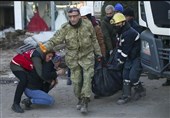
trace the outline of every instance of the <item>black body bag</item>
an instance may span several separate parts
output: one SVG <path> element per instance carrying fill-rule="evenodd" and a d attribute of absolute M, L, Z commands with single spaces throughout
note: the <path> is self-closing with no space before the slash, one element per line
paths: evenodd
<path fill-rule="evenodd" d="M 115 53 L 112 53 L 112 54 L 107 62 L 103 60 L 97 64 L 96 64 L 97 66 L 95 68 L 94 77 L 92 81 L 92 92 L 97 95 L 105 97 L 108 96 L 110 96 L 114 94 L 118 91 L 122 89 L 123 83 L 122 73 L 123 72 L 114 70 L 114 67 L 116 63 L 115 58 Z"/>

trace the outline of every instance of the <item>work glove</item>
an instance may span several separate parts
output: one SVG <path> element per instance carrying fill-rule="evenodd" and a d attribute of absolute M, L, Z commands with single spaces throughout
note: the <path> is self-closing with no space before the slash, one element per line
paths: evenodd
<path fill-rule="evenodd" d="M 42 52 L 45 53 L 47 52 L 47 50 L 45 46 L 45 45 L 40 42 L 38 44 Z"/>

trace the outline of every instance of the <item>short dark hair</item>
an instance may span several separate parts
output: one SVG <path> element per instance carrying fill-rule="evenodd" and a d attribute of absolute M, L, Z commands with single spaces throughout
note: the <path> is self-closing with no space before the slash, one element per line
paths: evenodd
<path fill-rule="evenodd" d="M 80 14 L 80 10 L 78 8 L 74 7 L 73 8 L 69 8 L 68 11 L 68 13 L 77 12 Z"/>
<path fill-rule="evenodd" d="M 134 10 L 133 9 L 129 7 L 130 8 L 125 9 L 123 12 L 124 15 L 126 16 L 130 16 L 135 17 L 134 12 Z"/>

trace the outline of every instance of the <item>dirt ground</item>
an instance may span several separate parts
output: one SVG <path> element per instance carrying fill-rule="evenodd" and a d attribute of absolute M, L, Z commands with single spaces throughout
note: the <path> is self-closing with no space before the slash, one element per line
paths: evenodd
<path fill-rule="evenodd" d="M 14 76 L 9 69 L 9 63 L 12 57 L 17 52 L 13 49 L 9 49 L 7 50 L 0 50 L 0 118 L 81 118 L 87 117 L 92 118 L 170 118 L 170 87 L 162 87 L 162 83 L 165 82 L 165 79 L 157 80 L 150 80 L 144 75 L 140 78 L 147 90 L 147 95 L 143 98 L 138 101 L 132 101 L 124 105 L 117 105 L 116 102 L 120 95 L 121 95 L 121 91 L 117 92 L 116 94 L 112 96 L 99 99 L 94 99 L 92 93 L 91 101 L 89 104 L 89 113 L 86 115 L 81 114 L 78 110 L 75 109 L 75 104 L 76 106 L 77 101 L 73 93 L 73 85 L 66 85 L 66 79 L 64 76 L 58 78 L 59 82 L 55 88 L 51 90 L 49 94 L 53 96 L 56 102 L 53 106 L 47 106 L 33 105 L 31 110 L 25 110 L 25 112 L 21 114 L 20 113 L 16 113 L 11 110 L 11 107 L 17 83 L 13 83 L 18 80 Z M 24 99 L 25 95 L 21 98 Z"/>

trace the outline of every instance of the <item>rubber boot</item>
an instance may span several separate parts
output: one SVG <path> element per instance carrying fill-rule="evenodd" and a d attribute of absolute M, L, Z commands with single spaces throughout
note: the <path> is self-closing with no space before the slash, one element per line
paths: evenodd
<path fill-rule="evenodd" d="M 88 113 L 88 103 L 90 100 L 90 98 L 86 97 L 82 99 L 82 103 L 81 110 L 80 108 L 81 113 Z"/>
<path fill-rule="evenodd" d="M 82 99 L 80 98 L 78 98 L 78 102 L 76 106 L 76 109 L 79 110 L 81 109 L 82 103 Z"/>
<path fill-rule="evenodd" d="M 146 89 L 142 86 L 141 81 L 140 83 L 134 86 L 134 92 L 135 90 L 134 94 L 133 99 L 136 100 L 140 99 L 141 97 L 146 96 Z"/>
<path fill-rule="evenodd" d="M 24 104 L 26 109 L 29 110 L 31 109 L 31 103 L 32 105 L 30 98 L 25 98 L 27 99 L 24 99 L 20 102 L 23 104 Z"/>
<path fill-rule="evenodd" d="M 123 85 L 123 94 L 119 99 L 117 102 L 117 104 L 122 105 L 120 104 L 124 104 L 130 101 L 131 99 L 131 87 L 130 82 L 124 82 Z"/>
<path fill-rule="evenodd" d="M 12 108 L 13 111 L 19 113 L 24 113 L 24 111 L 19 104 L 14 103 L 11 108 Z"/>

